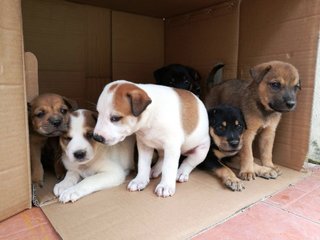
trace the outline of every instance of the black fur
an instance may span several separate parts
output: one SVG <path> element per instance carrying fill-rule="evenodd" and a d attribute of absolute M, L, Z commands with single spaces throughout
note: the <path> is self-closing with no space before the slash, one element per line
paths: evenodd
<path fill-rule="evenodd" d="M 155 71 L 154 72 L 154 77 L 156 81 L 157 84 L 172 87 L 188 90 L 194 93 L 195 95 L 200 96 L 201 92 L 200 81 L 200 76 L 198 72 L 190 67 L 179 64 L 171 64 L 169 65 L 161 68 Z"/>

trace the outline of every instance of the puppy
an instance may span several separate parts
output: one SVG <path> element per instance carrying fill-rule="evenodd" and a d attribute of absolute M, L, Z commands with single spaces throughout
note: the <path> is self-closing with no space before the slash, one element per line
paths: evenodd
<path fill-rule="evenodd" d="M 127 175 L 133 167 L 134 163 L 133 159 L 135 138 L 134 136 L 127 137 L 124 141 L 113 146 L 107 146 L 93 140 L 93 130 L 96 124 L 97 114 L 91 111 L 80 109 L 71 114 L 69 131 L 60 137 L 60 143 L 63 150 L 62 161 L 67 170 L 64 180 L 54 186 L 54 194 L 58 197 L 61 202 L 65 203 L 71 201 L 73 202 L 93 192 L 112 187 L 117 186 L 124 182 Z"/>
<path fill-rule="evenodd" d="M 28 107 L 30 150 L 32 180 L 32 182 L 40 186 L 43 186 L 43 175 L 44 173 L 41 161 L 41 152 L 45 145 L 48 138 L 60 136 L 62 133 L 67 132 L 69 120 L 69 112 L 77 107 L 76 103 L 57 94 L 47 93 L 38 96 L 28 103 Z M 63 171 L 59 162 L 56 158 L 54 164 L 56 173 L 60 176 Z"/>
<path fill-rule="evenodd" d="M 200 76 L 198 72 L 190 67 L 178 64 L 171 64 L 169 65 L 161 68 L 155 71 L 154 72 L 154 77 L 156 81 L 157 84 L 172 87 L 188 90 L 192 92 L 199 97 L 201 93 L 200 80 Z"/>
<path fill-rule="evenodd" d="M 136 132 L 138 153 L 138 174 L 128 185 L 129 191 L 139 191 L 144 189 L 149 182 L 150 174 L 151 170 L 150 167 L 154 149 L 158 150 L 159 158 L 157 168 L 160 169 L 159 174 L 162 172 L 162 178 L 155 191 L 158 196 L 165 197 L 171 196 L 175 193 L 176 181 L 183 182 L 187 181 L 190 173 L 198 164 L 204 160 L 209 149 L 210 143 L 207 112 L 202 102 L 193 94 L 189 91 L 151 84 L 135 84 L 131 82 L 123 80 L 120 80 L 107 84 L 100 96 L 97 105 L 97 109 L 99 113 L 98 121 L 94 131 L 94 139 L 108 145 L 113 145 L 123 140 L 127 136 Z M 178 169 L 178 165 L 180 154 L 187 156 Z"/>
<path fill-rule="evenodd" d="M 209 123 L 209 131 L 211 138 L 211 145 L 206 159 L 197 166 L 201 169 L 213 171 L 222 181 L 227 187 L 234 191 L 241 191 L 244 187 L 240 179 L 238 179 L 232 170 L 225 165 L 225 162 L 229 160 L 231 156 L 233 156 L 237 154 L 241 148 L 243 143 L 243 133 L 246 128 L 246 124 L 241 109 L 225 105 L 220 105 L 217 107 L 213 108 L 208 111 Z"/>
<path fill-rule="evenodd" d="M 250 180 L 254 179 L 256 175 L 267 178 L 276 178 L 280 173 L 279 168 L 275 167 L 272 161 L 272 152 L 276 129 L 281 118 L 283 112 L 293 111 L 296 106 L 296 95 L 301 86 L 297 69 L 291 64 L 279 61 L 272 61 L 258 65 L 249 70 L 253 81 L 235 80 L 231 80 L 225 81 L 213 87 L 206 99 L 206 104 L 207 108 L 223 103 L 238 107 L 242 110 L 248 128 L 244 133 L 244 137 L 243 148 L 239 151 L 240 169 L 240 178 L 244 180 Z M 262 167 L 255 164 L 252 151 L 252 144 L 258 132 L 260 133 L 259 146 Z"/>

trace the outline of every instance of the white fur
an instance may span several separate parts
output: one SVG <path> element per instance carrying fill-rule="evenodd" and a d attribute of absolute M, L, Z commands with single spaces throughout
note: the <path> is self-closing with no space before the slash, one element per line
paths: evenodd
<path fill-rule="evenodd" d="M 187 136 L 184 132 L 181 119 L 180 108 L 180 98 L 174 89 L 168 87 L 151 84 L 135 84 L 140 88 L 146 92 L 153 102 L 145 109 L 139 117 L 130 116 L 126 116 L 128 123 L 124 125 L 120 122 L 110 122 L 110 116 L 118 114 L 113 106 L 114 94 L 107 91 L 114 84 L 131 83 L 124 80 L 120 80 L 109 84 L 105 87 L 98 100 L 97 109 L 99 113 L 98 121 L 94 133 L 104 137 L 107 144 L 112 145 L 117 143 L 127 136 L 136 133 L 139 156 L 138 163 L 138 174 L 128 185 L 129 191 L 138 191 L 144 189 L 148 184 L 151 171 L 150 167 L 154 149 L 156 149 L 163 153 L 158 162 L 154 171 L 158 176 L 162 171 L 162 178 L 155 191 L 158 196 L 166 197 L 171 196 L 175 193 L 176 181 L 184 182 L 188 180 L 190 172 L 200 163 L 204 160 L 208 151 L 210 143 L 207 112 L 202 102 L 195 96 L 193 96 L 197 99 L 199 120 L 195 130 Z M 193 150 L 184 161 L 178 170 L 178 165 L 180 154 L 186 154 L 189 150 Z"/>
<path fill-rule="evenodd" d="M 121 184 L 124 182 L 127 175 L 133 167 L 134 148 L 135 136 L 130 136 L 123 141 L 113 146 L 109 146 L 98 143 L 92 144 L 84 137 L 84 131 L 83 124 L 85 119 L 82 113 L 83 110 L 78 110 L 80 116 L 76 117 L 71 115 L 69 135 L 73 138 L 68 144 L 62 156 L 62 160 L 67 170 L 67 173 L 63 181 L 55 185 L 54 190 L 54 194 L 59 197 L 59 201 L 65 203 L 71 201 L 73 202 L 89 194 L 106 188 L 110 188 Z M 76 160 L 72 154 L 78 150 L 86 150 L 87 153 L 85 161 L 80 162 Z"/>

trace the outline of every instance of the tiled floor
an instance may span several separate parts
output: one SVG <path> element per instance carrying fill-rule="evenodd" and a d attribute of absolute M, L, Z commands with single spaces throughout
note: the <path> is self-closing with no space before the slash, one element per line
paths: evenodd
<path fill-rule="evenodd" d="M 240 213 L 226 221 L 194 237 L 193 240 L 208 240 L 213 239 L 217 240 L 221 239 L 226 240 L 271 240 L 275 239 L 280 240 L 320 240 L 320 166 L 310 168 L 312 174 L 303 180 L 279 193 L 267 199 L 263 200 L 244 210 Z M 39 208 L 32 208 L 31 210 L 27 210 L 0 223 L 0 240 L 9 240 L 13 239 L 34 240 L 40 239 L 55 240 L 60 238 L 50 224 L 45 216 Z"/>

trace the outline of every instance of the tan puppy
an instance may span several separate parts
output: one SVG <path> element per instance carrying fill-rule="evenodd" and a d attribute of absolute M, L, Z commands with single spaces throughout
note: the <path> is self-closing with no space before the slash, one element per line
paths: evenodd
<path fill-rule="evenodd" d="M 272 152 L 276 129 L 281 118 L 282 113 L 294 110 L 296 105 L 296 95 L 298 90 L 301 89 L 298 71 L 292 64 L 279 61 L 273 61 L 257 65 L 250 70 L 252 81 L 236 80 L 228 80 L 214 86 L 211 90 L 206 99 L 205 104 L 207 108 L 215 106 L 222 103 L 231 105 L 240 108 L 243 112 L 248 129 L 244 133 L 244 140 L 243 147 L 239 153 L 240 163 L 240 170 L 239 177 L 245 180 L 250 180 L 255 178 L 255 174 L 262 177 L 269 178 L 275 178 L 280 174 L 280 170 L 273 165 L 272 158 Z M 252 151 L 252 144 L 258 132 L 260 133 L 259 146 L 261 160 L 263 167 L 254 164 L 254 159 Z"/>
<path fill-rule="evenodd" d="M 28 106 L 30 149 L 31 164 L 32 182 L 41 186 L 42 186 L 43 182 L 43 167 L 41 161 L 41 152 L 46 143 L 47 139 L 50 137 L 56 137 L 67 131 L 68 127 L 69 119 L 69 112 L 75 108 L 76 108 L 76 104 L 73 102 L 56 94 L 49 93 L 40 95 L 32 100 L 28 105 Z M 59 162 L 57 162 L 54 164 L 56 172 L 61 173 Z"/>

